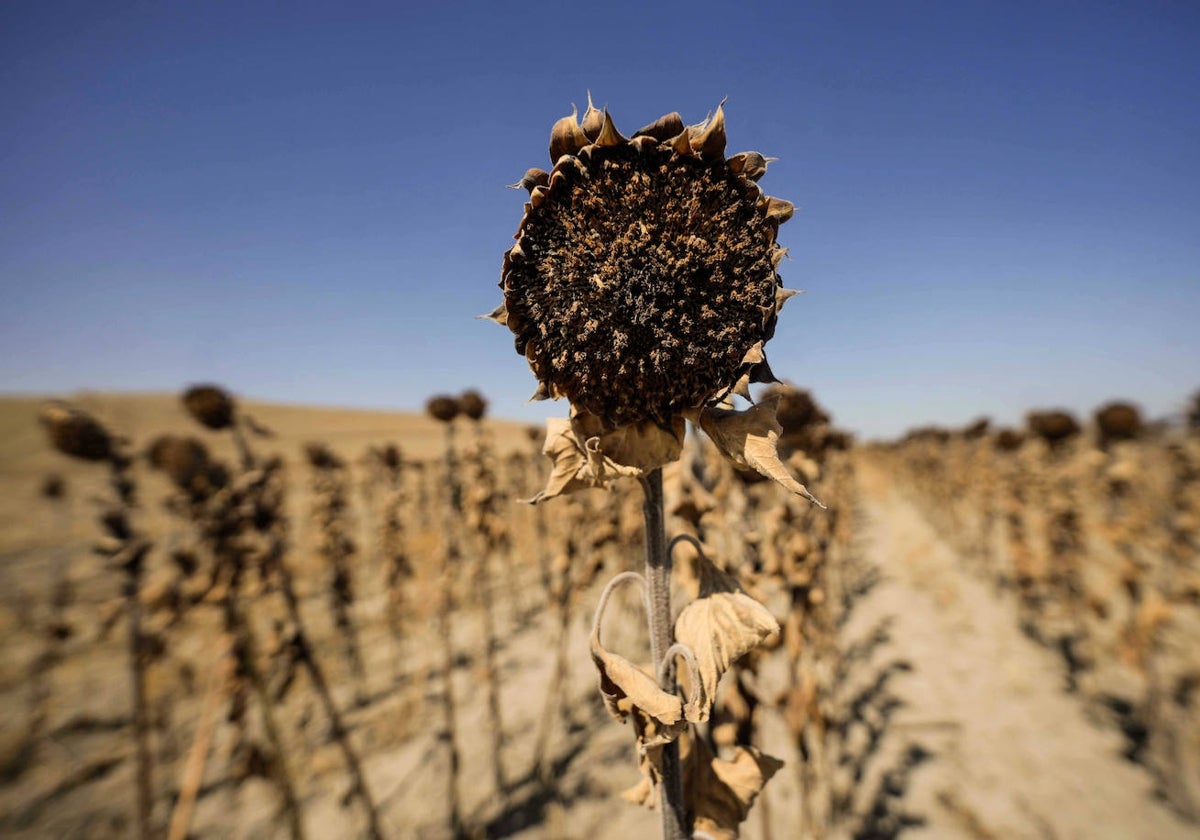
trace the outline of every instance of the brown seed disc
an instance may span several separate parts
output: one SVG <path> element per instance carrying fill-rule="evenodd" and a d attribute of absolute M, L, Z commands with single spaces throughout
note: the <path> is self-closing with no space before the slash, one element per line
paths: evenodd
<path fill-rule="evenodd" d="M 758 189 L 719 160 L 705 160 L 661 147 L 639 148 L 626 143 L 585 150 L 578 165 L 563 165 L 538 207 L 529 207 L 517 249 L 510 254 L 503 280 L 509 325 L 536 376 L 554 394 L 619 426 L 651 419 L 662 424 L 686 409 L 706 404 L 732 387 L 743 371 L 743 358 L 754 343 L 768 339 L 774 326 L 777 279 L 772 262 L 775 222 L 767 218 Z"/>

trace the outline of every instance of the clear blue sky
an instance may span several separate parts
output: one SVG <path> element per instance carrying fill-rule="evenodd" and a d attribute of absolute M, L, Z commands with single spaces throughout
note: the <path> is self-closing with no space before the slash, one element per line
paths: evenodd
<path fill-rule="evenodd" d="M 726 96 L 730 150 L 756 149 L 779 158 L 761 184 L 799 208 L 779 236 L 794 257 L 781 268 L 786 286 L 808 291 L 788 305 L 768 351 L 776 373 L 813 390 L 841 423 L 861 433 L 891 435 L 919 422 L 961 423 L 983 412 L 1010 421 L 1030 406 L 1054 404 L 1086 412 L 1108 397 L 1133 397 L 1154 415 L 1173 411 L 1200 385 L 1200 9 L 1193 0 L 988 2 L 592 3 L 139 3 L 6 0 L 0 11 L 0 392 L 44 392 L 77 389 L 176 389 L 196 380 L 217 380 L 248 397 L 414 409 L 431 393 L 480 387 L 492 398 L 494 414 L 531 420 L 565 412 L 565 404 L 524 403 L 536 384 L 504 328 L 471 319 L 497 304 L 500 261 L 522 214 L 522 194 L 503 189 L 531 165 L 545 166 L 549 127 L 590 91 L 628 131 L 672 109 L 695 123 Z"/>

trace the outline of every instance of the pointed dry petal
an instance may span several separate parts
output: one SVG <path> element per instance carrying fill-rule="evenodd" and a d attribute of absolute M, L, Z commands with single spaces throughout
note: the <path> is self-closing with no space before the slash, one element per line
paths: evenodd
<path fill-rule="evenodd" d="M 677 135 L 665 141 L 665 145 L 669 146 L 676 152 L 681 155 L 685 155 L 689 156 L 693 154 L 689 136 L 689 131 L 686 129 Z"/>
<path fill-rule="evenodd" d="M 601 131 L 595 140 L 595 145 L 602 147 L 616 146 L 627 142 L 627 139 L 622 136 L 616 128 L 610 114 L 605 110 L 603 114 L 603 122 Z"/>
<path fill-rule="evenodd" d="M 757 181 L 765 174 L 768 164 L 777 160 L 777 158 L 767 158 L 757 152 L 743 152 L 729 158 L 727 162 L 731 170 L 739 173 L 749 180 Z"/>
<path fill-rule="evenodd" d="M 802 293 L 801 291 L 788 289 L 780 287 L 776 289 L 775 309 L 777 313 L 781 311 L 785 303 L 793 297 Z"/>
<path fill-rule="evenodd" d="M 709 112 L 704 119 L 700 122 L 686 127 L 686 131 L 690 140 L 699 136 L 705 129 L 712 117 L 712 112 Z"/>
<path fill-rule="evenodd" d="M 750 375 L 747 373 L 739 377 L 730 392 L 750 402 L 754 402 L 749 388 L 750 382 Z"/>
<path fill-rule="evenodd" d="M 604 124 L 604 113 L 594 107 L 591 95 L 589 90 L 587 95 L 588 103 L 582 122 L 582 129 L 589 141 L 596 142 L 600 134 Z"/>
<path fill-rule="evenodd" d="M 479 319 L 487 319 L 501 325 L 507 325 L 508 315 L 506 304 L 502 301 L 493 311 L 485 315 L 476 316 Z"/>
<path fill-rule="evenodd" d="M 648 136 L 660 142 L 664 142 L 678 135 L 684 131 L 684 124 L 679 113 L 673 112 L 663 116 L 635 132 L 633 137 Z"/>
<path fill-rule="evenodd" d="M 776 245 L 773 250 L 771 256 L 772 267 L 777 270 L 784 258 L 788 257 L 789 249 Z"/>
<path fill-rule="evenodd" d="M 823 508 L 807 489 L 788 473 L 778 456 L 777 445 L 782 429 L 775 416 L 781 398 L 777 395 L 741 412 L 712 408 L 704 409 L 700 414 L 700 425 L 721 452 L 738 466 L 748 467 L 773 480 L 791 492 L 801 495 Z"/>
<path fill-rule="evenodd" d="M 760 341 L 754 344 L 745 354 L 741 362 L 743 364 L 753 365 L 762 362 L 765 358 L 763 347 L 764 343 Z"/>
<path fill-rule="evenodd" d="M 533 189 L 530 195 L 530 203 L 535 208 L 539 207 L 543 204 L 548 193 L 548 187 L 538 186 Z"/>
<path fill-rule="evenodd" d="M 781 224 L 792 218 L 794 211 L 794 207 L 793 203 L 776 197 L 766 197 L 766 204 L 765 211 L 767 218 Z"/>
<path fill-rule="evenodd" d="M 628 142 L 640 152 L 644 152 L 657 147 L 659 143 L 655 138 L 643 135 L 634 137 Z"/>
<path fill-rule="evenodd" d="M 756 384 L 769 384 L 776 383 L 780 381 L 774 374 L 766 358 L 750 369 L 750 381 Z"/>
<path fill-rule="evenodd" d="M 511 189 L 525 189 L 528 191 L 532 191 L 534 187 L 548 184 L 549 174 L 540 168 L 530 168 L 519 181 L 513 184 L 507 186 Z"/>
<path fill-rule="evenodd" d="M 539 401 L 544 401 L 550 398 L 550 395 L 547 387 L 545 383 L 541 382 L 540 381 L 533 395 L 529 398 L 528 402 Z"/>
<path fill-rule="evenodd" d="M 563 155 L 575 155 L 590 142 L 577 121 L 577 110 L 573 108 L 572 115 L 564 117 L 557 121 L 552 128 L 549 150 L 550 158 L 552 163 L 557 163 Z"/>
<path fill-rule="evenodd" d="M 717 109 L 713 117 L 699 134 L 691 140 L 692 148 L 698 153 L 701 158 L 708 160 L 716 160 L 724 157 L 726 142 L 725 121 L 722 103 Z"/>

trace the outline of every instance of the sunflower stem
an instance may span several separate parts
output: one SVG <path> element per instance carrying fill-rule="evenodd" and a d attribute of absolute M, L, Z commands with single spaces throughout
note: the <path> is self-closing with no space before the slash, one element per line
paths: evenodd
<path fill-rule="evenodd" d="M 662 673 L 663 661 L 673 642 L 670 601 L 671 559 L 666 547 L 662 473 L 660 468 L 652 471 L 641 481 L 644 493 L 643 511 L 645 528 L 647 594 L 650 607 L 649 615 L 651 650 L 655 673 Z M 663 835 L 664 840 L 685 840 L 690 834 L 683 794 L 678 740 L 663 746 L 661 803 Z M 669 675 L 661 687 L 668 692 L 675 692 L 674 672 L 668 669 Z"/>

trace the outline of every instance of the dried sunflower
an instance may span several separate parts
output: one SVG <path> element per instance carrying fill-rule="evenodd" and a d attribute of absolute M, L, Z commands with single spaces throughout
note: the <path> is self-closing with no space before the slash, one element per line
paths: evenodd
<path fill-rule="evenodd" d="M 46 429 L 53 447 L 63 454 L 83 460 L 96 461 L 110 460 L 117 451 L 112 436 L 100 423 L 88 414 L 60 401 L 51 401 L 44 405 L 39 413 L 39 423 Z"/>
<path fill-rule="evenodd" d="M 727 157 L 723 105 L 704 123 L 686 127 L 678 113 L 667 114 L 625 139 L 608 113 L 590 104 L 580 123 L 576 112 L 553 125 L 550 142 L 551 172 L 531 168 L 517 185 L 531 192 L 513 247 L 505 253 L 501 278 L 505 301 L 487 317 L 509 327 L 539 383 L 535 399 L 567 397 L 572 406 L 571 420 L 551 420 L 545 451 L 556 462 L 550 482 L 534 502 L 581 487 L 602 486 L 617 475 L 641 476 L 679 457 L 686 418 L 698 423 L 732 461 L 763 473 L 807 497 L 807 491 L 786 473 L 774 450 L 780 431 L 773 400 L 739 413 L 716 407 L 732 392 L 749 398 L 750 383 L 775 381 L 762 350 L 774 333 L 778 311 L 795 292 L 784 289 L 776 269 L 786 252 L 776 241 L 779 226 L 793 215 L 792 203 L 765 195 L 757 184 L 769 161 L 756 151 Z"/>

